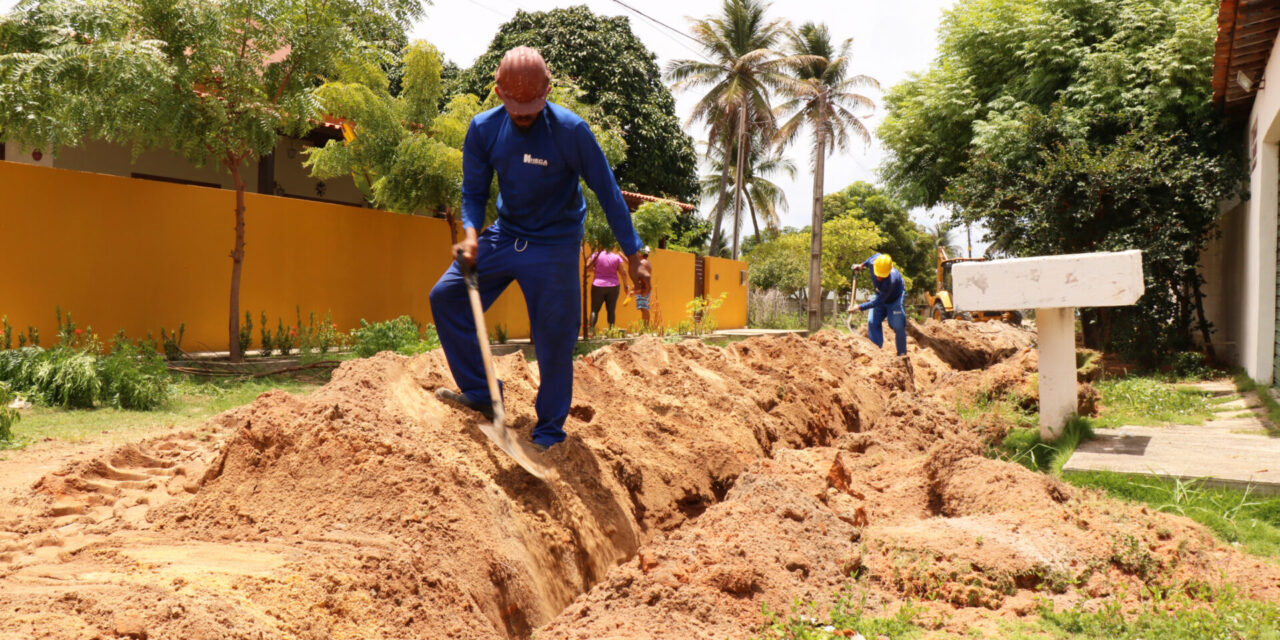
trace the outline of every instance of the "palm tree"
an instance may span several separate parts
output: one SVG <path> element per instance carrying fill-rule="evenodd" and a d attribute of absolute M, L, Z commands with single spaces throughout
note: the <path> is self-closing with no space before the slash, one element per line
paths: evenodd
<path fill-rule="evenodd" d="M 788 203 L 783 189 L 769 178 L 781 175 L 793 180 L 797 171 L 794 161 L 783 155 L 764 136 L 751 136 L 751 145 L 742 179 L 745 186 L 745 199 L 750 211 L 756 241 L 760 241 L 760 221 L 769 230 L 777 231 L 780 227 L 779 212 L 788 211 Z M 737 193 L 736 166 L 725 166 L 725 154 L 721 146 L 704 143 L 707 148 L 706 154 L 713 172 L 703 177 L 700 182 L 703 195 L 725 197 L 722 177 L 732 174 L 736 177 L 732 185 Z M 730 157 L 736 157 L 736 147 L 730 150 Z M 726 203 L 717 202 L 717 208 L 722 210 Z M 735 228 L 739 225 L 735 219 Z"/>
<path fill-rule="evenodd" d="M 863 109 L 875 109 L 873 100 L 854 91 L 865 87 L 880 88 L 877 80 L 865 75 L 847 76 L 852 40 L 847 38 L 838 48 L 833 47 L 827 26 L 810 22 L 789 34 L 793 65 L 798 82 L 782 85 L 790 100 L 779 108 L 779 112 L 792 114 L 777 132 L 774 138 L 781 147 L 793 141 L 802 126 L 807 125 L 813 132 L 813 165 L 814 171 L 813 214 L 810 268 L 808 326 L 811 333 L 821 327 L 821 258 L 823 186 L 825 157 L 838 149 L 846 149 L 852 135 L 867 145 L 871 139 L 869 130 L 856 111 Z"/>
<path fill-rule="evenodd" d="M 769 91 L 787 84 L 790 80 L 785 72 L 795 61 L 772 50 L 787 33 L 787 22 L 779 20 L 766 20 L 764 14 L 769 4 L 763 0 L 724 0 L 721 16 L 692 20 L 692 36 L 700 41 L 710 61 L 676 60 L 669 64 L 667 75 L 677 89 L 708 87 L 707 92 L 694 107 L 689 122 L 705 121 L 709 127 L 709 138 L 724 148 L 738 148 L 738 162 L 724 164 L 714 218 L 710 254 L 715 255 L 718 250 L 725 199 L 723 195 L 729 181 L 728 172 L 732 163 L 738 173 L 735 179 L 735 222 L 740 219 L 744 181 L 741 174 L 745 171 L 748 132 L 753 130 L 768 135 L 776 129 L 776 121 L 769 103 Z M 735 225 L 732 256 L 738 257 L 738 230 Z"/>

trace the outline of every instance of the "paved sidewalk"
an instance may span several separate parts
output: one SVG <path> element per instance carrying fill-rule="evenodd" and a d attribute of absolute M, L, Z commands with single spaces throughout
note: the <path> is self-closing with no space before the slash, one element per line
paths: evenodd
<path fill-rule="evenodd" d="M 1280 438 L 1270 437 L 1260 417 L 1263 413 L 1260 400 L 1254 393 L 1239 394 L 1230 381 L 1213 381 L 1188 385 L 1230 400 L 1214 406 L 1215 417 L 1200 425 L 1173 425 L 1165 427 L 1126 426 L 1116 429 L 1096 429 L 1096 439 L 1081 444 L 1064 467 L 1068 471 L 1102 470 L 1133 474 L 1167 476 L 1182 479 L 1203 478 L 1205 486 L 1250 487 L 1259 493 L 1280 494 Z"/>

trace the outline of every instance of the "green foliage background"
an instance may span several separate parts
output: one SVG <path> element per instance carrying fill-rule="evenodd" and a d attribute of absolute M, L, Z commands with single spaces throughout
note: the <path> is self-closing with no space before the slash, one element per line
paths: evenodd
<path fill-rule="evenodd" d="M 944 15 L 939 55 L 930 69 L 892 88 L 886 96 L 887 115 L 878 132 L 890 156 L 881 169 L 888 186 L 913 206 L 952 206 L 959 220 L 984 222 L 994 248 L 1017 255 L 1057 254 L 1142 248 L 1147 292 L 1134 308 L 1081 310 L 1086 344 L 1145 361 L 1192 346 L 1193 331 L 1208 332 L 1198 321 L 1201 281 L 1195 262 L 1214 230 L 1218 204 L 1242 189 L 1238 139 L 1210 107 L 1210 88 L 1218 3 L 1209 0 L 963 0 Z"/>
<path fill-rule="evenodd" d="M 493 74 L 505 51 L 522 44 L 539 49 L 555 76 L 571 78 L 585 91 L 581 102 L 598 105 L 604 113 L 618 119 L 629 148 L 628 158 L 614 169 L 621 188 L 647 194 L 673 197 L 689 203 L 698 203 L 697 165 L 692 139 L 683 131 L 676 116 L 674 99 L 662 79 L 654 56 L 632 32 L 627 18 L 597 16 L 584 5 L 542 12 L 518 11 L 513 19 L 501 26 L 487 50 L 472 67 L 458 74 L 457 89 L 479 97 L 487 96 L 493 83 Z"/>

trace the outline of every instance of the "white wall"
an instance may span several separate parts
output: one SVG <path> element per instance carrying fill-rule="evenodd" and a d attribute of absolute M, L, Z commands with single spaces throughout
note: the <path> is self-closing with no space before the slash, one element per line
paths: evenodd
<path fill-rule="evenodd" d="M 1202 292 L 1204 296 L 1203 302 L 1206 318 L 1213 326 L 1212 345 L 1219 360 L 1225 363 L 1238 366 L 1242 364 L 1240 345 L 1242 327 L 1243 288 L 1241 280 L 1245 269 L 1243 255 L 1239 248 L 1245 243 L 1244 222 L 1247 211 L 1247 203 L 1236 200 L 1224 205 L 1217 224 L 1221 236 L 1211 240 L 1200 257 L 1199 269 L 1205 280 Z M 1199 341 L 1201 336 L 1197 331 L 1194 337 Z"/>
<path fill-rule="evenodd" d="M 6 147 L 6 160 L 71 170 L 130 177 L 137 173 L 234 189 L 234 182 L 226 170 L 212 163 L 198 168 L 177 154 L 162 150 L 145 151 L 134 161 L 127 146 L 92 140 L 78 147 L 66 147 L 60 150 L 56 158 L 50 153 L 43 153 L 39 161 L 34 160 L 30 151 L 9 143 Z M 273 159 L 274 181 L 268 191 L 275 195 L 300 197 L 358 206 L 367 206 L 350 175 L 322 181 L 311 177 L 302 164 L 305 157 L 302 152 L 311 145 L 307 141 L 283 137 L 278 142 Z M 257 162 L 246 164 L 242 176 L 248 192 L 259 192 L 259 168 Z"/>
<path fill-rule="evenodd" d="M 1241 302 L 1235 324 L 1238 332 L 1239 364 L 1259 383 L 1271 383 L 1274 351 L 1276 292 L 1277 208 L 1280 204 L 1280 63 L 1280 47 L 1273 46 L 1261 86 L 1257 92 L 1246 130 L 1246 143 L 1250 157 L 1249 200 L 1244 204 L 1240 226 L 1241 243 L 1235 249 L 1240 252 L 1242 271 L 1239 276 Z"/>
<path fill-rule="evenodd" d="M 135 173 L 218 185 L 227 189 L 234 189 L 234 183 L 229 173 L 211 163 L 201 167 L 195 167 L 180 155 L 164 150 L 149 150 L 140 154 L 136 161 L 131 161 L 131 152 L 127 146 L 99 141 L 90 141 L 80 146 L 62 148 L 54 162 L 56 168 L 129 177 Z M 247 163 L 242 174 L 249 192 L 257 191 L 258 163 Z"/>
<path fill-rule="evenodd" d="M 289 138 L 281 138 L 277 145 L 275 155 L 275 184 L 272 191 L 275 195 L 284 195 L 323 199 L 327 201 L 364 206 L 364 198 L 349 175 L 321 181 L 310 176 L 308 170 L 301 165 L 305 159 L 304 151 L 312 145 L 308 141 Z"/>

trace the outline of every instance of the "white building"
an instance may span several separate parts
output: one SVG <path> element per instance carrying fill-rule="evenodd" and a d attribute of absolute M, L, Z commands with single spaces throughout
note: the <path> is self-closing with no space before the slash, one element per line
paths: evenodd
<path fill-rule="evenodd" d="M 1222 236 L 1210 244 L 1200 259 L 1202 272 L 1206 279 L 1206 315 L 1215 327 L 1213 345 L 1222 361 L 1242 367 L 1253 379 L 1266 384 L 1280 380 L 1280 329 L 1277 325 L 1278 214 L 1280 203 L 1280 62 L 1275 61 L 1280 49 L 1273 46 L 1280 28 L 1280 0 L 1221 0 L 1213 76 L 1214 105 L 1241 124 L 1248 164 L 1248 200 L 1225 203 L 1219 224 Z"/>

